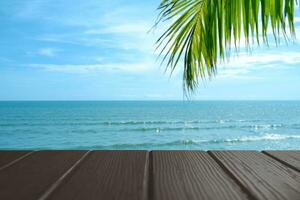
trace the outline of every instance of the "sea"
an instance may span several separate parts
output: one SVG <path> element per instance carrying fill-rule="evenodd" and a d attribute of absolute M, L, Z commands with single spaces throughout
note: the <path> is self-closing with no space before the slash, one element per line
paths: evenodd
<path fill-rule="evenodd" d="M 300 150 L 300 101 L 1 101 L 0 106 L 0 150 L 50 150 L 54 149 L 69 150 L 151 150 Z"/>

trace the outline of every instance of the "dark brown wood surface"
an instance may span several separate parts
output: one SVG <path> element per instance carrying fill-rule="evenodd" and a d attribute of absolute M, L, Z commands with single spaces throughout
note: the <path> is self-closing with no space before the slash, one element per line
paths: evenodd
<path fill-rule="evenodd" d="M 300 200 L 300 173 L 297 172 L 287 167 L 281 163 L 266 155 L 259 152 L 253 151 L 214 151 L 210 152 L 220 163 L 224 167 L 230 172 L 235 179 L 257 199 L 262 200 L 262 199 L 269 200 L 284 200 L 291 199 Z"/>
<path fill-rule="evenodd" d="M 283 163 L 294 169 L 299 172 L 300 172 L 300 151 L 266 151 L 265 153 L 269 155 Z"/>
<path fill-rule="evenodd" d="M 92 200 L 96 199 L 105 200 L 197 200 L 233 200 L 237 199 L 270 200 L 300 200 L 300 174 L 299 169 L 300 151 L 269 151 L 265 152 L 249 151 L 214 151 L 210 152 L 196 151 L 74 151 L 0 151 L 0 200 Z"/>
<path fill-rule="evenodd" d="M 70 199 L 75 200 L 97 200 L 101 199 L 106 200 L 143 200 L 147 193 L 147 186 L 144 182 L 147 172 L 146 164 L 148 153 L 147 151 L 97 151 L 90 154 L 65 183 L 60 186 L 52 195 L 49 195 L 49 199 L 62 200 Z"/>
<path fill-rule="evenodd" d="M 153 172 L 151 195 L 153 200 L 197 200 L 202 199 L 223 200 L 244 199 L 248 199 L 246 194 L 241 189 L 221 168 L 211 157 L 208 153 L 204 152 L 184 151 L 153 151 L 153 161 L 152 174 Z"/>
<path fill-rule="evenodd" d="M 3 168 L 13 162 L 19 159 L 21 159 L 25 156 L 31 152 L 29 151 L 0 151 L 0 169 Z"/>
<path fill-rule="evenodd" d="M 61 176 L 78 160 L 83 156 L 84 152 L 82 151 L 48 151 L 44 152 L 43 151 L 39 152 L 36 152 L 13 165 L 0 171 L 0 200 L 30 200 L 37 199 Z"/>

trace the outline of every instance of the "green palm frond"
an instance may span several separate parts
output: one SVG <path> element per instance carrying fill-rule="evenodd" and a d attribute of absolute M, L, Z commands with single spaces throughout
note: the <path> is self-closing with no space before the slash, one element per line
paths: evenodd
<path fill-rule="evenodd" d="M 260 44 L 261 43 L 268 44 L 268 30 L 270 26 L 277 45 L 278 41 L 282 32 L 285 38 L 295 38 L 294 13 L 295 0 L 162 0 L 158 9 L 160 11 L 157 24 L 167 21 L 172 21 L 168 28 L 157 41 L 158 48 L 161 48 L 160 56 L 163 56 L 163 62 L 167 62 L 167 66 L 172 72 L 182 59 L 183 61 L 184 71 L 183 80 L 185 92 L 193 92 L 198 85 L 200 79 L 204 79 L 209 78 L 216 74 L 217 68 L 217 63 L 221 60 L 225 60 L 229 55 L 231 47 L 238 50 L 241 38 L 245 38 L 245 43 L 247 50 L 254 43 Z"/>

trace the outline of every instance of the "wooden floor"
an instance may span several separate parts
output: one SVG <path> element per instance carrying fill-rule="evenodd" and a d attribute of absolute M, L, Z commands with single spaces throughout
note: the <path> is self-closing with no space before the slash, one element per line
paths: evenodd
<path fill-rule="evenodd" d="M 260 200 L 264 199 L 269 200 L 300 200 L 300 151 L 269 151 L 265 152 L 249 151 L 150 151 L 47 151 L 0 151 L 0 200 L 41 200 L 45 199 L 66 200 L 145 200 L 204 200 L 208 199 L 215 200 L 254 199 Z"/>

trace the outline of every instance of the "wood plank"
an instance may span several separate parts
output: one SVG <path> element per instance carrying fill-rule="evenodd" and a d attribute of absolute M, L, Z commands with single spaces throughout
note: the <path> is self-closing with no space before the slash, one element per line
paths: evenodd
<path fill-rule="evenodd" d="M 264 154 L 254 151 L 213 151 L 209 153 L 211 153 L 236 179 L 241 184 L 257 199 L 262 200 L 300 200 L 300 173 L 297 172 L 287 167 L 281 163 Z"/>
<path fill-rule="evenodd" d="M 300 151 L 265 151 L 264 153 L 268 154 L 269 155 L 274 158 L 279 160 L 288 166 L 294 169 L 299 172 L 300 172 Z"/>
<path fill-rule="evenodd" d="M 110 200 L 143 200 L 147 191 L 147 180 L 146 176 L 147 172 L 148 151 L 93 151 L 65 182 L 51 194 L 50 194 L 48 199 L 61 200 L 71 199 L 82 200 L 97 200 L 101 199 Z"/>
<path fill-rule="evenodd" d="M 5 166 L 12 162 L 14 162 L 16 160 L 21 158 L 30 152 L 31 151 L 0 151 L 0 169 Z"/>
<path fill-rule="evenodd" d="M 0 199 L 11 200 L 30 200 L 37 199 L 63 174 L 78 160 L 84 155 L 85 151 L 39 151 L 41 152 L 36 152 L 25 158 L 13 165 L 0 171 Z"/>
<path fill-rule="evenodd" d="M 156 200 L 192 200 L 207 199 L 219 200 L 248 199 L 248 197 L 241 189 L 221 168 L 212 158 L 208 153 L 197 151 L 153 151 L 152 157 L 153 161 L 151 186 L 150 191 L 151 199 Z"/>

